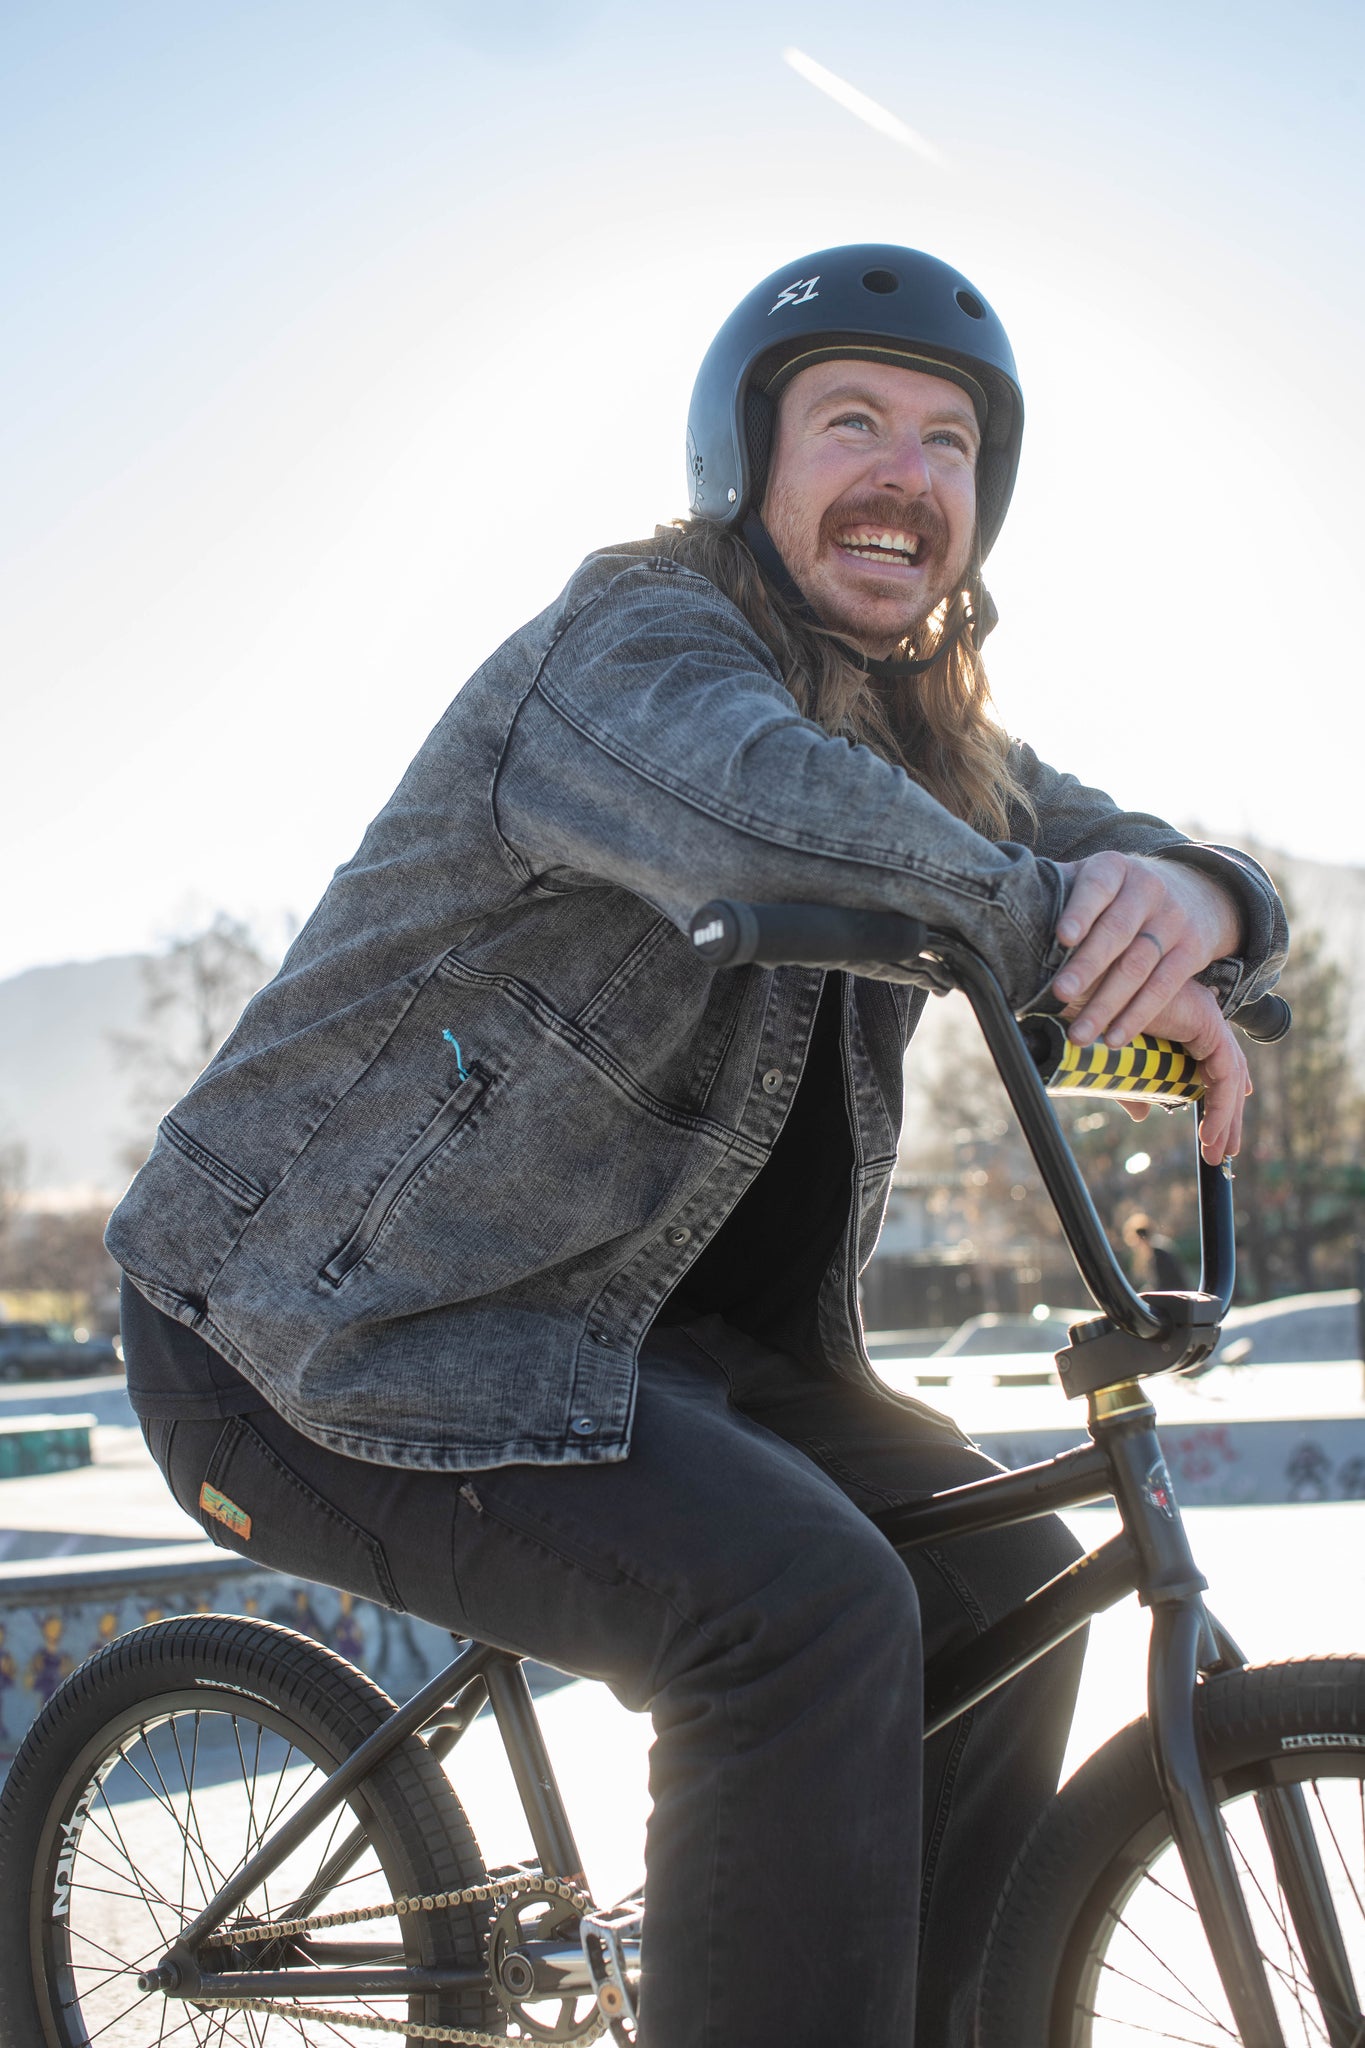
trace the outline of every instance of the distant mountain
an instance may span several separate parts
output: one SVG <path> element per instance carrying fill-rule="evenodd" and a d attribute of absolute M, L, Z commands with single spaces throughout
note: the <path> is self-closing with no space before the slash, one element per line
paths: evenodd
<path fill-rule="evenodd" d="M 65 1203 L 122 1192 L 130 1175 L 118 1154 L 135 1136 L 135 1119 L 129 1105 L 129 1078 L 116 1061 L 107 1033 L 138 1028 L 144 996 L 140 954 L 126 952 L 104 961 L 73 961 L 64 967 L 35 967 L 0 983 L 0 1146 L 18 1142 L 27 1150 L 27 1185 L 31 1193 Z"/>
<path fill-rule="evenodd" d="M 22 1142 L 27 1154 L 27 1191 L 65 1204 L 120 1193 L 130 1176 L 119 1155 L 136 1134 L 128 1077 L 117 1063 L 107 1034 L 137 1029 L 143 1004 L 142 955 L 122 955 L 93 961 L 34 968 L 0 982 L 0 1144 Z"/>
<path fill-rule="evenodd" d="M 130 1076 L 115 1060 L 108 1034 L 139 1028 L 145 992 L 141 970 L 145 955 L 124 955 L 89 962 L 34 968 L 0 982 L 0 1146 L 17 1140 L 27 1148 L 29 1192 L 56 1205 L 119 1194 L 130 1176 L 121 1152 L 141 1134 L 131 1099 Z M 1353 1047 L 1358 1068 L 1365 1076 L 1365 869 L 1297 860 L 1273 854 L 1265 857 L 1278 882 L 1290 891 L 1299 926 L 1322 928 L 1330 954 L 1342 965 L 1352 988 Z M 931 1003 L 927 1036 L 932 1050 L 941 1006 Z"/>

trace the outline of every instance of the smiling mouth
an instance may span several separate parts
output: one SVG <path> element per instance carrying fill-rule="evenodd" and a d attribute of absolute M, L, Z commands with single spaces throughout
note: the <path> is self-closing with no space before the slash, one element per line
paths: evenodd
<path fill-rule="evenodd" d="M 869 529 L 854 529 L 838 535 L 836 543 L 841 551 L 860 560 L 893 566 L 912 567 L 918 565 L 922 548 L 921 536 L 900 531 L 875 532 Z"/>

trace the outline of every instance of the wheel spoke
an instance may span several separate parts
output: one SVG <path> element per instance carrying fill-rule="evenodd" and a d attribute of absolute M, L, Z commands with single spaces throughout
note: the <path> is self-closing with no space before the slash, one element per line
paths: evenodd
<path fill-rule="evenodd" d="M 1108 2028 L 1118 2028 L 1140 2033 L 1148 2040 L 1152 2038 L 1150 2030 L 1144 2023 L 1127 2020 L 1120 2016 L 1091 2007 L 1080 2008 L 1079 2016 L 1092 2020 L 1099 2020 Z M 1207 2034 L 1201 2036 L 1177 2035 L 1164 2030 L 1160 2038 L 1164 2042 L 1175 2044 L 1175 2048 L 1207 2048 L 1208 2040 Z"/>
<path fill-rule="evenodd" d="M 316 1645 L 266 1624 L 220 1617 L 176 1617 L 111 1646 L 83 1668 L 80 1686 L 62 1689 L 0 1797 L 0 1834 L 53 1876 L 27 1894 L 0 1892 L 0 1969 L 6 1970 L 6 2024 L 55 2048 L 260 2048 L 277 2041 L 342 2048 L 368 2038 L 345 2020 L 273 2006 L 257 2014 L 138 1991 L 135 1976 L 154 1966 L 229 1876 L 260 1850 L 383 1717 L 382 1701 L 368 1682 Z M 306 1899 L 308 1913 L 410 1893 L 449 1891 L 483 1880 L 484 1872 L 450 1782 L 422 1742 L 410 1738 L 376 1767 L 357 1800 L 341 1802 L 258 1883 L 239 1910 L 240 1919 L 280 1917 L 279 1900 Z M 474 1914 L 375 1921 L 364 1965 L 387 1950 L 392 1962 L 468 1967 L 480 1951 Z M 502 2023 L 490 1995 L 471 1986 L 421 2002 L 438 2022 L 490 2029 Z M 341 1997 L 335 2002 L 376 2019 L 408 2016 L 413 2001 L 402 1991 L 378 1998 Z M 217 1968 L 268 1971 L 286 1943 L 251 1944 Z M 40 2027 L 28 1989 L 30 1952 L 39 1957 L 50 2025 Z M 51 1885 L 65 1901 L 54 1914 Z"/>
<path fill-rule="evenodd" d="M 1365 1919 L 1365 1902 L 1338 1839 L 1336 1829 L 1323 1799 L 1321 1784 L 1314 1783 L 1313 1789 L 1315 1800 L 1358 1911 Z M 1365 1869 L 1365 1780 L 1357 1786 L 1358 1798 L 1362 1813 L 1362 1869 Z"/>
<path fill-rule="evenodd" d="M 1237 2032 L 1171 1962 L 1171 1953 L 1188 1944 L 1199 1944 L 1192 1952 L 1206 1957 L 1211 1987 L 1218 1982 L 1196 1923 L 1198 1915 L 1190 1896 L 1168 1880 L 1156 1857 L 1143 1868 L 1139 1883 L 1121 1908 L 1106 1911 L 1104 1948 L 1096 1990 L 1107 1981 L 1115 1985 L 1115 1996 L 1088 2001 L 1078 2018 L 1104 2030 L 1098 2038 L 1144 2036 L 1185 2043 L 1191 2036 L 1169 2030 L 1177 2012 L 1211 2031 L 1198 2039 L 1236 2042 Z M 1292 2040 L 1306 2048 L 1321 2048 L 1328 2038 L 1324 2013 L 1310 1976 L 1279 1875 L 1251 1853 L 1261 1838 L 1249 1843 L 1235 1820 L 1225 1816 L 1231 1851 L 1254 1918 L 1260 1917 L 1258 1948 L 1285 2024 L 1293 2023 Z M 1321 1834 L 1328 1841 L 1359 1923 L 1365 1925 L 1360 1872 L 1365 1865 L 1365 1782 L 1350 1780 L 1351 1804 L 1339 1810 L 1327 1795 L 1333 1781 L 1313 1781 L 1309 1787 Z M 1145 1975 L 1136 1973 L 1113 1944 L 1122 1937 L 1150 1966 Z M 1354 1866 L 1341 1825 L 1343 1813 L 1350 1815 L 1352 1840 L 1359 1834 L 1360 1848 Z M 1150 1897 L 1173 1922 L 1148 1916 L 1142 1899 Z M 1134 2002 L 1134 1992 L 1152 2006 L 1150 2015 Z M 1172 2019 L 1162 2024 L 1151 2016 L 1167 2009 Z M 1171 1931 L 1177 1924 L 1190 1930 L 1176 1939 Z M 1179 1998 L 1167 1987 L 1179 1985 Z"/>
<path fill-rule="evenodd" d="M 1198 2002 L 1192 2005 L 1108 1962 L 1104 1966 L 1105 1974 L 1142 1991 L 1145 1996 L 1169 2005 L 1191 2018 L 1206 2021 L 1230 2041 L 1237 2042 L 1238 2036 L 1204 2002 L 1193 1988 L 1168 1967 L 1164 1959 L 1156 1955 L 1145 1941 L 1140 1944 L 1188 1996 Z M 1135 1939 L 1133 1930 L 1125 1926 L 1125 1932 Z M 1115 2022 L 1123 2024 L 1134 2024 L 1130 2022 Z"/>
<path fill-rule="evenodd" d="M 1124 2048 L 1172 2042 L 1183 2048 L 1233 2048 L 1240 2037 L 1171 1832 L 1146 1721 L 1124 1729 L 1077 1772 L 1039 1823 L 999 1906 L 983 1973 L 977 2017 L 979 2048 L 1016 2048 L 1022 2040 L 1075 2048 Z M 1365 1658 L 1341 1658 L 1215 1673 L 1198 1688 L 1199 1749 L 1227 1834 L 1231 1860 L 1285 2048 L 1365 2048 L 1359 1997 L 1365 1985 Z"/>
<path fill-rule="evenodd" d="M 1122 1929 L 1127 1938 L 1144 1950 L 1155 1965 L 1171 1979 L 1187 1997 L 1196 2001 L 1196 2005 L 1182 2007 L 1191 2017 L 1202 2018 L 1235 2041 L 1236 2036 L 1204 2001 L 1198 1992 L 1172 1967 L 1170 1963 L 1122 1914 L 1109 1916 L 1114 1929 Z M 1146 1871 L 1144 1881 L 1176 1903 L 1193 1907 L 1192 1903 Z M 1179 2007 L 1181 2002 L 1129 1975 L 1127 1981 Z M 1111 1974 L 1121 1977 L 1125 1974 L 1106 1959 L 1103 1967 Z"/>
<path fill-rule="evenodd" d="M 1292 1930 L 1282 1889 L 1276 1879 L 1275 1901 L 1271 1899 L 1234 1830 L 1228 1828 L 1230 1846 L 1246 1877 L 1279 1932 L 1288 1960 L 1288 1967 L 1270 1955 L 1263 1942 L 1258 1940 L 1258 1952 L 1265 1968 L 1274 1974 L 1277 1980 L 1293 1992 L 1293 2006 L 1302 2021 L 1306 2016 L 1302 1996 L 1306 1983 L 1300 1973 L 1297 1940 Z"/>

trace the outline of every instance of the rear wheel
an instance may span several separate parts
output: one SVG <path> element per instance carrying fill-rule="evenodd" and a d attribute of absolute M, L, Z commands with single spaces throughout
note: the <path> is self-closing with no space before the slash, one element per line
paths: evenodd
<path fill-rule="evenodd" d="M 988 1943 L 978 2015 L 978 2048 L 1135 2048 L 1166 2041 L 1228 2048 L 1239 2040 L 1173 1844 L 1151 1761 L 1146 1721 L 1134 1722 L 1078 1771 L 1036 1827 L 1006 1887 Z M 1199 1687 L 1200 1739 L 1258 1939 L 1286 2042 L 1301 2045 L 1365 2042 L 1359 1995 L 1365 1991 L 1365 1661 L 1342 1658 L 1258 1668 L 1217 1676 Z M 1264 1796 L 1281 1787 L 1300 1787 L 1343 1942 L 1355 1991 L 1326 1990 L 1320 1964 L 1316 1986 L 1270 1853 L 1263 1817 Z"/>
<path fill-rule="evenodd" d="M 138 1989 L 138 1973 L 153 1969 L 180 1930 L 270 1832 L 393 1710 L 389 1698 L 341 1658 L 289 1630 L 230 1618 L 194 1616 L 155 1624 L 121 1639 L 90 1660 L 56 1693 L 19 1751 L 0 1802 L 0 2040 L 6 2048 L 146 2048 L 153 2042 L 269 2044 L 373 2044 L 381 2034 L 306 2016 L 197 2006 Z M 400 1747 L 242 1906 L 229 1924 L 362 1907 L 394 1896 L 460 1889 L 483 1881 L 483 1863 L 459 1802 L 438 1763 L 416 1737 Z M 336 1965 L 342 1944 L 362 1941 L 370 1964 L 474 1969 L 482 1963 L 487 1907 L 386 1917 L 329 1932 L 281 1954 L 262 1943 L 204 1950 L 200 1966 L 221 1971 Z M 371 1999 L 326 1995 L 318 2004 L 387 2019 L 492 2029 L 498 2009 L 482 1989 Z"/>

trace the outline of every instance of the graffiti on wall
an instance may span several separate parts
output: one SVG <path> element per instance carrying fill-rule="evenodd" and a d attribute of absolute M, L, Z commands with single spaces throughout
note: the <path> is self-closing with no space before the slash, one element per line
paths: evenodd
<path fill-rule="evenodd" d="M 48 1591 L 37 1604 L 26 1605 L 0 1588 L 0 1758 L 11 1757 L 26 1728 L 66 1678 L 109 1641 L 137 1627 L 176 1615 L 211 1612 L 264 1618 L 308 1635 L 358 1665 L 394 1696 L 403 1697 L 437 1671 L 452 1655 L 451 1639 L 443 1631 L 337 1590 L 263 1571 L 233 1574 L 206 1581 L 201 1575 L 178 1582 L 170 1573 L 158 1583 L 145 1564 L 127 1585 L 93 1597 L 78 1588 L 67 1599 Z"/>

